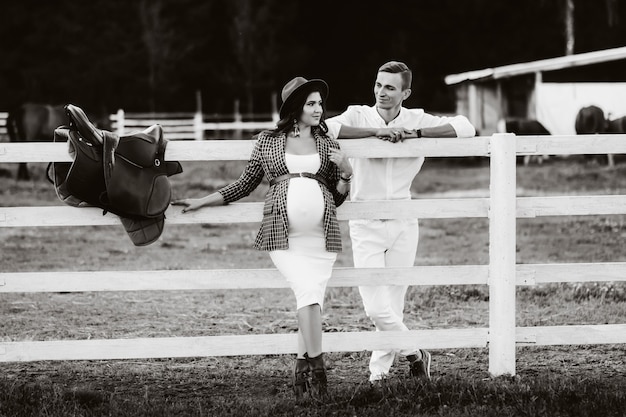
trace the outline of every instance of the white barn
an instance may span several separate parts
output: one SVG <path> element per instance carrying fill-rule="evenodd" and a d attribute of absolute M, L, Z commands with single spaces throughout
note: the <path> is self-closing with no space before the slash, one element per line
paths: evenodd
<path fill-rule="evenodd" d="M 489 135 L 499 131 L 498 124 L 501 120 L 518 119 L 536 119 L 555 135 L 566 135 L 575 134 L 575 119 L 578 112 L 584 106 L 595 105 L 604 110 L 606 118 L 614 119 L 626 115 L 626 71 L 623 71 L 626 60 L 626 47 L 616 48 L 484 69 L 445 76 L 445 83 L 456 90 L 456 113 L 466 115 L 475 126 L 480 135 Z"/>

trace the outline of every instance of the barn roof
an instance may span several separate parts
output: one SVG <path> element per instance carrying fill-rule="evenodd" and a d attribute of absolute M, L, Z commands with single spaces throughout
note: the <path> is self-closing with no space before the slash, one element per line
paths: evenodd
<path fill-rule="evenodd" d="M 450 85 L 457 84 L 466 81 L 472 81 L 505 78 L 531 73 L 556 70 L 623 59 L 626 59 L 626 47 L 620 47 L 611 49 L 590 52 L 528 62 L 508 65 L 448 75 L 445 78 L 445 84 Z"/>

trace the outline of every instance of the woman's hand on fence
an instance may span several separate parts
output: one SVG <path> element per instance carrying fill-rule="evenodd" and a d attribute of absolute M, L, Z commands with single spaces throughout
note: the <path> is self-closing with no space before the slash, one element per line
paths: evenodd
<path fill-rule="evenodd" d="M 182 213 L 196 210 L 206 206 L 218 206 L 226 204 L 221 193 L 215 192 L 207 196 L 200 198 L 191 198 L 175 200 L 171 202 L 171 205 L 179 205 L 184 206 Z"/>
<path fill-rule="evenodd" d="M 204 199 L 197 199 L 189 198 L 187 199 L 183 199 L 175 200 L 171 202 L 171 205 L 177 205 L 184 206 L 181 212 L 184 213 L 191 211 L 197 210 L 203 206 L 202 201 Z"/>

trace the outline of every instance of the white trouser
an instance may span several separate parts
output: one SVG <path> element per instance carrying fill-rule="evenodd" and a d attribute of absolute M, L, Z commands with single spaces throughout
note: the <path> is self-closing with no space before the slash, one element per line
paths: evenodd
<path fill-rule="evenodd" d="M 409 267 L 414 265 L 418 243 L 419 230 L 417 219 L 405 220 L 354 220 L 349 222 L 354 264 L 358 268 L 403 267 Z M 405 298 L 408 286 L 402 285 L 381 285 L 379 286 L 360 286 L 359 290 L 366 313 L 375 325 L 377 331 L 408 331 L 407 327 L 403 322 L 403 314 Z M 373 351 L 370 361 L 370 381 L 377 380 L 388 374 L 394 360 L 396 352 L 405 355 L 413 354 L 418 350 L 416 349 L 392 351 Z"/>

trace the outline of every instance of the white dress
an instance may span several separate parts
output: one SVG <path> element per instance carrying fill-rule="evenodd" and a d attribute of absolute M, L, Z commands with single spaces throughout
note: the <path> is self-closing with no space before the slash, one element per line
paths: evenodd
<path fill-rule="evenodd" d="M 299 177 L 290 179 L 287 195 L 287 210 L 289 226 L 289 249 L 270 251 L 270 256 L 274 264 L 288 282 L 295 295 L 298 309 L 307 305 L 318 304 L 322 307 L 327 283 L 331 276 L 333 267 L 337 254 L 333 252 L 326 252 L 323 228 L 324 200 L 320 185 L 315 179 Z M 286 153 L 285 157 L 287 166 L 290 173 L 306 172 L 315 173 L 319 170 L 320 164 L 319 154 L 298 155 Z"/>

